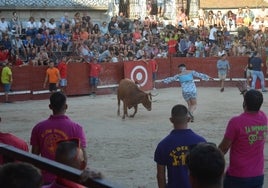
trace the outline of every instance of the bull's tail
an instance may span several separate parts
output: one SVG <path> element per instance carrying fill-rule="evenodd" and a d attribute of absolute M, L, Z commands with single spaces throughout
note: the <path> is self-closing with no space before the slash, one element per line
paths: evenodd
<path fill-rule="evenodd" d="M 117 96 L 117 100 L 118 106 L 117 115 L 120 116 L 120 99 L 118 93 Z"/>

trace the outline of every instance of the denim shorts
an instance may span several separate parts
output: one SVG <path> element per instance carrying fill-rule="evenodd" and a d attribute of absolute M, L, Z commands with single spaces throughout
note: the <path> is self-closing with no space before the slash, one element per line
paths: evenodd
<path fill-rule="evenodd" d="M 251 177 L 247 178 L 243 178 L 231 176 L 227 174 L 226 175 L 224 178 L 224 188 L 262 188 L 263 186 L 264 180 L 264 176 Z"/>
<path fill-rule="evenodd" d="M 66 87 L 67 85 L 67 79 L 61 79 L 60 82 L 60 86 L 62 87 Z"/>
<path fill-rule="evenodd" d="M 11 86 L 11 84 L 3 84 L 5 93 L 6 93 L 10 92 Z"/>
<path fill-rule="evenodd" d="M 90 85 L 93 86 L 97 86 L 99 81 L 99 79 L 95 77 L 90 77 L 89 80 Z"/>

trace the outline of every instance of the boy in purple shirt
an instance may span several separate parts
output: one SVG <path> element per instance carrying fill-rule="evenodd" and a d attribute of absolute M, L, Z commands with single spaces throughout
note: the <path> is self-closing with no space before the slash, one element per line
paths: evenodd
<path fill-rule="evenodd" d="M 155 151 L 154 160 L 157 164 L 157 179 L 159 188 L 175 188 L 179 187 L 186 188 L 191 188 L 188 175 L 188 170 L 186 162 L 186 157 L 192 147 L 201 142 L 206 142 L 206 140 L 202 137 L 193 132 L 191 129 L 188 129 L 188 123 L 190 119 L 188 109 L 184 105 L 178 104 L 173 107 L 171 113 L 170 122 L 173 124 L 174 128 L 169 135 L 164 138 L 158 145 Z M 168 177 L 166 180 L 166 172 Z"/>
<path fill-rule="evenodd" d="M 84 154 L 85 162 L 87 162 L 87 155 L 85 149 L 87 145 L 87 141 L 86 138 L 85 133 L 82 126 L 74 122 L 68 118 L 65 114 L 67 107 L 66 100 L 66 96 L 60 92 L 56 92 L 51 95 L 49 108 L 52 110 L 53 114 L 46 120 L 39 122 L 32 130 L 30 143 L 32 146 L 32 153 L 53 160 L 55 160 L 55 154 L 57 142 L 61 140 L 67 140 L 65 139 L 75 138 L 79 139 L 81 144 L 81 148 Z M 44 184 L 51 183 L 56 176 L 47 172 L 43 172 Z"/>

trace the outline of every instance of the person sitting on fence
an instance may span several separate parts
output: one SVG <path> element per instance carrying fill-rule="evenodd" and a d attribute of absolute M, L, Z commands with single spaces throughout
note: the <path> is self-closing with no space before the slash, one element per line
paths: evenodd
<path fill-rule="evenodd" d="M 12 14 L 12 17 L 10 21 L 11 29 L 12 33 L 18 34 L 21 35 L 22 33 L 22 26 L 18 16 L 15 10 Z"/>
<path fill-rule="evenodd" d="M 81 56 L 85 61 L 89 62 L 92 60 L 90 59 L 94 57 L 94 53 L 90 50 L 86 43 L 87 42 L 82 42 L 79 47 L 78 50 L 79 56 Z"/>
<path fill-rule="evenodd" d="M 48 65 L 49 58 L 48 54 L 45 49 L 46 48 L 42 48 L 39 53 L 37 53 L 36 57 L 32 61 L 33 66 L 44 65 Z"/>
<path fill-rule="evenodd" d="M 12 40 L 12 47 L 13 55 L 17 55 L 18 56 L 23 55 L 24 58 L 27 58 L 27 55 L 26 50 L 21 39 L 20 40 L 19 34 L 15 34 L 15 39 Z"/>
<path fill-rule="evenodd" d="M 24 48 L 26 49 L 28 60 L 31 59 L 33 59 L 35 57 L 36 53 L 34 46 L 34 42 L 30 35 L 26 35 L 26 39 L 24 41 L 23 39 Z"/>
<path fill-rule="evenodd" d="M 29 19 L 28 23 L 27 21 L 26 30 L 26 35 L 30 35 L 31 37 L 35 38 L 36 35 L 38 30 L 37 29 L 37 25 L 33 16 L 32 15 Z"/>
<path fill-rule="evenodd" d="M 65 29 L 61 29 L 59 33 L 55 35 L 55 38 L 57 41 L 58 46 L 57 44 L 58 50 L 59 52 L 64 51 L 70 51 L 72 44 L 72 43 L 68 35 L 66 34 Z"/>

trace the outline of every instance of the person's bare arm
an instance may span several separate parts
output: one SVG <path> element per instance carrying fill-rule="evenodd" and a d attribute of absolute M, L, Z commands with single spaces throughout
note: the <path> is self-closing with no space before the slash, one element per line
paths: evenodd
<path fill-rule="evenodd" d="M 231 140 L 227 139 L 228 138 L 223 138 L 223 139 L 219 145 L 219 149 L 225 154 L 227 153 L 231 146 L 231 142 L 232 144 Z"/>
<path fill-rule="evenodd" d="M 46 85 L 46 84 L 48 80 L 48 74 L 46 73 L 45 81 L 44 82 L 43 86 L 45 89 Z"/>
<path fill-rule="evenodd" d="M 165 170 L 165 166 L 157 164 L 157 177 L 158 187 L 161 188 L 165 188 L 166 186 L 166 179 Z"/>
<path fill-rule="evenodd" d="M 32 146 L 31 153 L 38 155 L 40 154 L 40 148 L 37 146 Z"/>
<path fill-rule="evenodd" d="M 84 157 L 84 161 L 87 166 L 87 156 L 86 149 L 84 148 L 82 148 L 83 153 Z"/>

